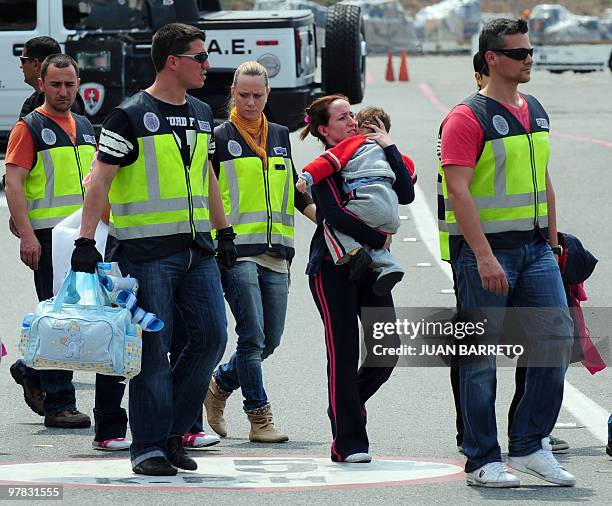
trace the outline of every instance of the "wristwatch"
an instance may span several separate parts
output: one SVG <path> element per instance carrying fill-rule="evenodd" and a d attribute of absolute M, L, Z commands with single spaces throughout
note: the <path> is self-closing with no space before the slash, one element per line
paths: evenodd
<path fill-rule="evenodd" d="M 556 245 L 558 246 L 551 247 L 552 253 L 558 256 L 562 256 L 563 254 L 563 247 L 560 245 Z"/>

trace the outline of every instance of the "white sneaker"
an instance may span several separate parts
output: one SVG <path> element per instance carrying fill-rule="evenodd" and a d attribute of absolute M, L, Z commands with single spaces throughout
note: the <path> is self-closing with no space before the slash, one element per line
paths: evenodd
<path fill-rule="evenodd" d="M 220 438 L 218 436 L 209 434 L 202 432 L 197 433 L 185 433 L 182 440 L 184 448 L 202 448 L 212 446 L 217 444 L 220 442 Z"/>
<path fill-rule="evenodd" d="M 469 485 L 496 488 L 501 488 L 520 487 L 520 480 L 515 476 L 507 471 L 501 462 L 491 462 L 473 471 L 466 474 L 466 483 Z"/>
<path fill-rule="evenodd" d="M 131 444 L 131 441 L 124 438 L 114 438 L 99 442 L 94 440 L 92 443 L 92 447 L 97 450 L 104 451 L 119 451 L 128 450 Z"/>
<path fill-rule="evenodd" d="M 526 456 L 508 458 L 508 465 L 518 471 L 530 474 L 551 483 L 563 486 L 571 486 L 575 485 L 576 480 L 574 476 L 568 472 L 561 466 L 552 453 L 552 448 L 549 441 L 549 437 L 542 438 L 542 449 Z"/>
<path fill-rule="evenodd" d="M 341 462 L 350 463 L 367 463 L 371 462 L 372 458 L 368 453 L 357 453 L 349 455 Z"/>

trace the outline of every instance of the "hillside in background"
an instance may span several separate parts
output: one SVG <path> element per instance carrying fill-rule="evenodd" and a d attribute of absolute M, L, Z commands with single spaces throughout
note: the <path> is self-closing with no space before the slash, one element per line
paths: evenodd
<path fill-rule="evenodd" d="M 526 8 L 530 9 L 539 3 L 560 3 L 574 13 L 588 15 L 601 16 L 606 8 L 612 8 L 612 0 L 565 0 L 558 2 L 551 1 L 543 2 L 536 2 L 528 0 L 481 0 L 481 10 L 485 12 L 511 12 L 519 16 Z M 419 10 L 425 6 L 434 4 L 439 2 L 431 0 L 400 0 L 409 12 L 414 15 Z M 254 4 L 254 0 L 222 0 L 222 4 L 225 9 L 251 9 Z M 325 5 L 330 5 L 337 2 L 330 0 L 319 0 L 318 3 Z"/>

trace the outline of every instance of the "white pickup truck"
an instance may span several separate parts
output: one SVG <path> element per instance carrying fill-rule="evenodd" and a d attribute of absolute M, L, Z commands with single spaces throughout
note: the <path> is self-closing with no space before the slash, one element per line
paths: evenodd
<path fill-rule="evenodd" d="M 154 72 L 150 56 L 151 39 L 154 32 L 168 22 L 181 21 L 204 29 L 211 64 L 205 88 L 191 93 L 210 104 L 217 119 L 226 119 L 228 92 L 235 68 L 245 60 L 257 60 L 268 69 L 272 91 L 266 113 L 270 119 L 294 130 L 303 125 L 304 109 L 317 95 L 334 92 L 345 93 L 354 104 L 362 101 L 365 85 L 365 64 L 366 48 L 359 6 L 336 4 L 329 9 L 325 33 L 325 47 L 320 50 L 321 81 L 317 80 L 319 60 L 313 15 L 309 10 L 286 11 L 222 11 L 219 0 L 0 0 L 0 66 L 0 145 L 4 142 L 18 115 L 22 102 L 32 91 L 23 81 L 18 58 L 26 41 L 35 36 L 50 35 L 64 45 L 66 52 L 74 57 L 80 67 L 81 87 L 80 92 L 85 102 L 87 115 L 95 126 L 99 126 L 108 112 L 126 98 L 153 82 Z"/>

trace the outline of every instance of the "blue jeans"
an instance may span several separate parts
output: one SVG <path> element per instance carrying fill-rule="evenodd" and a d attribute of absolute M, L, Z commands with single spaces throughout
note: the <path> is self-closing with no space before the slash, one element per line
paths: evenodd
<path fill-rule="evenodd" d="M 120 256 L 119 265 L 124 275 L 129 274 L 139 280 L 138 300 L 141 307 L 156 314 L 166 325 L 160 332 L 143 332 L 143 349 L 141 373 L 129 382 L 129 420 L 133 441 L 130 449 L 132 466 L 152 457 L 165 456 L 168 436 L 183 435 L 195 421 L 204 399 L 213 370 L 223 356 L 227 340 L 227 322 L 219 270 L 214 257 L 194 247 L 155 261 L 133 263 Z M 172 340 L 174 310 L 181 311 L 187 343 L 171 368 L 168 358 Z"/>
<path fill-rule="evenodd" d="M 551 321 L 536 321 L 526 329 L 530 344 L 542 345 L 542 336 L 553 337 L 544 347 L 544 352 L 556 357 L 556 366 L 546 367 L 527 366 L 525 392 L 517 407 L 510 433 L 509 456 L 524 456 L 533 453 L 541 448 L 541 439 L 550 435 L 555 423 L 562 403 L 564 378 L 571 354 L 573 325 L 569 312 L 558 265 L 547 243 L 540 239 L 514 249 L 494 250 L 495 255 L 505 272 L 509 285 L 509 295 L 497 294 L 483 289 L 474 252 L 465 244 L 453 264 L 457 277 L 458 299 L 462 309 L 483 308 L 506 308 L 509 302 L 516 308 L 537 307 L 558 309 L 554 326 Z M 495 411 L 496 385 L 496 370 L 495 357 L 491 357 L 475 365 L 463 366 L 460 371 L 460 394 L 465 431 L 463 445 L 467 460 L 465 471 L 470 472 L 490 462 L 501 461 L 501 452 L 498 444 Z M 499 340 L 503 323 L 503 309 L 492 313 L 497 318 L 501 316 L 500 321 L 488 321 L 487 326 L 489 339 L 493 338 L 493 344 Z"/>
<path fill-rule="evenodd" d="M 18 366 L 24 378 L 39 386 L 46 394 L 43 403 L 43 408 L 45 415 L 51 415 L 61 411 L 76 409 L 75 389 L 72 383 L 73 372 L 62 370 L 37 370 L 27 367 L 23 361 L 18 361 Z M 53 295 L 52 235 L 50 229 L 45 229 L 34 232 L 41 245 L 41 253 L 38 270 L 34 271 L 34 282 L 39 301 L 50 299 Z"/>
<path fill-rule="evenodd" d="M 244 399 L 243 408 L 248 413 L 268 405 L 268 399 L 264 388 L 261 361 L 270 356 L 280 343 L 284 328 L 288 295 L 288 275 L 269 270 L 251 261 L 240 261 L 231 269 L 222 272 L 222 278 L 225 295 L 236 321 L 236 331 L 238 338 L 236 351 L 226 364 L 220 365 L 215 374 L 215 379 L 221 389 L 229 392 L 241 388 Z"/>

